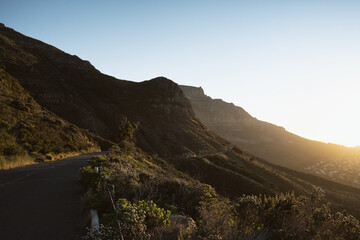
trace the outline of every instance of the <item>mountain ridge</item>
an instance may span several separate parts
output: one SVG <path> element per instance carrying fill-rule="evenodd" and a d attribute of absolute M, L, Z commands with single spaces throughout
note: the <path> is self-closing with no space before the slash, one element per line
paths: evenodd
<path fill-rule="evenodd" d="M 243 150 L 267 160 L 272 163 L 298 170 L 307 172 L 355 186 L 359 187 L 358 183 L 354 184 L 353 179 L 358 179 L 359 177 L 357 173 L 344 172 L 345 180 L 330 173 L 337 164 L 342 164 L 353 165 L 353 168 L 357 168 L 360 153 L 359 149 L 352 148 L 348 148 L 344 146 L 306 139 L 287 131 L 282 127 L 267 122 L 261 121 L 253 117 L 242 108 L 226 102 L 220 99 L 214 99 L 205 95 L 204 91 L 200 88 L 189 86 L 180 86 L 191 103 L 196 116 L 202 122 L 211 130 Z M 326 164 L 332 164 L 331 170 Z M 329 170 L 325 170 L 328 174 L 323 174 L 324 168 Z"/>

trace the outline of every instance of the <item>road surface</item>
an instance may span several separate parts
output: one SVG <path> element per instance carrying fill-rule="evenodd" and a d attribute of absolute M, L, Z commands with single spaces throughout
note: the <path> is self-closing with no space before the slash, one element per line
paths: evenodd
<path fill-rule="evenodd" d="M 87 164 L 87 160 L 94 156 L 102 153 L 95 153 L 51 162 L 47 162 L 8 170 L 0 171 L 0 240 L 25 240 L 29 239 L 40 240 L 65 240 L 80 239 L 81 233 L 83 229 L 84 220 L 84 216 L 81 205 L 81 198 L 85 190 L 77 181 L 79 169 L 83 166 Z"/>

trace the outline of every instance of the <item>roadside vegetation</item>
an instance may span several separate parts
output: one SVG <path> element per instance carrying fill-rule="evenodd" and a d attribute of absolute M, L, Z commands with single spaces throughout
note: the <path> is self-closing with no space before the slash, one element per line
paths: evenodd
<path fill-rule="evenodd" d="M 333 212 L 329 204 L 324 199 L 325 194 L 321 188 L 313 187 L 313 191 L 308 196 L 297 196 L 293 193 L 277 194 L 271 196 L 257 195 L 246 195 L 233 199 L 226 198 L 217 193 L 210 185 L 204 184 L 173 168 L 161 159 L 152 158 L 139 150 L 130 152 L 116 148 L 104 156 L 98 156 L 93 158 L 88 166 L 80 169 L 80 181 L 89 188 L 84 201 L 85 210 L 96 209 L 100 217 L 101 228 L 97 231 L 89 230 L 83 239 L 118 239 L 121 233 L 124 239 L 220 239 L 345 239 L 360 239 L 360 225 L 358 220 L 345 211 L 339 212 Z"/>

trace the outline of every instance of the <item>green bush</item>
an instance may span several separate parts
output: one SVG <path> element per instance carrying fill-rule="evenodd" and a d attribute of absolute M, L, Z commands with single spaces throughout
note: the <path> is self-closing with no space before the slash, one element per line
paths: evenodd
<path fill-rule="evenodd" d="M 147 227 L 145 223 L 145 217 L 146 219 L 145 211 L 132 204 L 127 199 L 122 198 L 117 201 L 117 212 L 119 217 L 121 229 L 125 239 L 134 240 L 138 240 L 149 239 L 150 235 L 147 232 Z"/>
<path fill-rule="evenodd" d="M 161 208 L 157 207 L 157 206 L 152 200 L 150 201 L 146 201 L 142 200 L 135 206 L 139 209 L 144 211 L 146 216 L 145 221 L 146 225 L 149 229 L 153 229 L 157 227 L 168 226 L 170 225 L 170 222 L 169 217 L 171 212 L 169 210 L 165 210 Z"/>
<path fill-rule="evenodd" d="M 121 163 L 122 160 L 120 156 L 114 155 L 116 156 L 111 156 L 109 160 L 111 162 L 117 163 Z"/>
<path fill-rule="evenodd" d="M 99 167 L 103 165 L 103 164 L 107 162 L 107 159 L 105 157 L 101 156 L 94 156 L 89 162 L 89 164 L 93 167 Z"/>
<path fill-rule="evenodd" d="M 126 199 L 120 198 L 117 202 L 117 208 L 118 214 L 120 221 L 121 226 L 125 239 L 147 239 L 151 236 L 155 236 L 154 231 L 161 227 L 170 225 L 169 214 L 170 216 L 170 211 L 160 208 L 152 201 L 146 201 L 142 200 L 137 204 L 133 204 Z"/>
<path fill-rule="evenodd" d="M 86 166 L 82 168 L 81 168 L 79 173 L 80 175 L 80 182 L 86 186 L 88 186 L 94 188 L 96 187 L 101 178 L 101 175 L 97 172 L 95 170 L 92 166 Z"/>

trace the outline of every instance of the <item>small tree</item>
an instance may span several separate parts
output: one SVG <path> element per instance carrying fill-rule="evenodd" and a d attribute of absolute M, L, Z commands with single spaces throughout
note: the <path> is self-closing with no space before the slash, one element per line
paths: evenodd
<path fill-rule="evenodd" d="M 124 141 L 135 141 L 135 137 L 134 134 L 138 127 L 138 123 L 131 123 L 127 117 L 123 115 L 123 116 L 120 117 L 118 127 L 118 140 L 119 142 Z"/>

